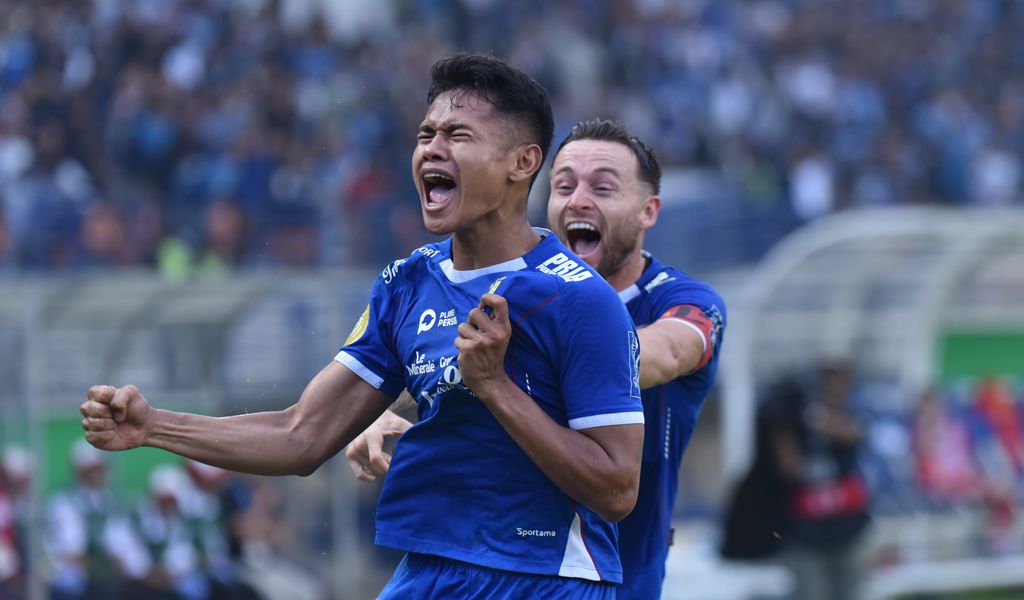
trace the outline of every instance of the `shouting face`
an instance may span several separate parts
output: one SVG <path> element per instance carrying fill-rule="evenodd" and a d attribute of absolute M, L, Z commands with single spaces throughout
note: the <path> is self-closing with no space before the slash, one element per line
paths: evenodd
<path fill-rule="evenodd" d="M 510 152 L 515 143 L 511 136 L 508 120 L 496 114 L 491 104 L 474 94 L 457 90 L 440 94 L 430 106 L 420 127 L 412 160 L 413 179 L 419 194 L 424 224 L 434 234 L 449 234 L 469 227 L 501 207 L 507 192 L 510 171 L 515 161 L 514 153 Z"/>
<path fill-rule="evenodd" d="M 637 159 L 626 145 L 614 141 L 583 139 L 567 143 L 555 158 L 551 173 L 551 189 L 548 205 L 548 225 L 570 249 L 607 279 L 619 272 L 631 257 L 639 253 L 643 238 L 643 232 L 655 222 L 660 201 L 652 192 L 651 186 L 638 178 Z"/>

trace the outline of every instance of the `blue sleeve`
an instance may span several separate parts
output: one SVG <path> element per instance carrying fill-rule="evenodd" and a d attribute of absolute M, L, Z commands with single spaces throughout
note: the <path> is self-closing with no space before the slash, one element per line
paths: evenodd
<path fill-rule="evenodd" d="M 395 312 L 400 302 L 399 282 L 378 277 L 372 289 L 369 303 L 341 348 L 335 359 L 346 366 L 366 382 L 393 398 L 397 398 L 405 386 L 401 363 L 398 358 L 394 346 L 394 332 Z"/>
<path fill-rule="evenodd" d="M 652 322 L 670 315 L 666 314 L 674 308 L 681 305 L 696 306 L 702 313 L 707 327 L 701 327 L 701 335 L 705 337 L 705 343 L 710 344 L 711 348 L 706 350 L 716 359 L 723 340 L 727 320 L 725 303 L 716 291 L 706 283 L 688 278 L 684 280 L 675 281 L 664 284 L 651 294 Z"/>
<path fill-rule="evenodd" d="M 600 279 L 594 278 L 585 282 L 563 284 L 558 333 L 561 347 L 561 391 L 565 403 L 569 426 L 573 429 L 644 422 L 639 382 L 639 343 L 631 318 L 613 289 Z"/>

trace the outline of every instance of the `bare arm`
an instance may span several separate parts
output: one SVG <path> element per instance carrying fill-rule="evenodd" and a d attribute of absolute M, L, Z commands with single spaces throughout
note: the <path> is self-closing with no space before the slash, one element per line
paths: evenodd
<path fill-rule="evenodd" d="M 308 384 L 297 403 L 284 410 L 223 417 L 211 417 L 152 408 L 135 387 L 95 386 L 89 389 L 88 398 L 81 408 L 86 439 L 96 447 L 109 450 L 121 450 L 142 446 L 157 447 L 198 461 L 232 470 L 263 475 L 310 474 L 377 418 L 388 404 L 389 398 L 339 363 L 331 362 Z"/>
<path fill-rule="evenodd" d="M 641 424 L 618 425 L 575 430 L 564 427 L 555 422 L 505 374 L 503 362 L 511 332 L 506 299 L 491 293 L 482 297 L 480 306 L 470 313 L 468 322 L 461 324 L 455 344 L 459 352 L 458 361 L 463 380 L 488 408 L 507 432 L 539 468 L 565 493 L 610 521 L 619 521 L 630 513 L 637 499 L 644 430 Z M 491 317 L 482 311 L 484 306 L 492 309 Z"/>
<path fill-rule="evenodd" d="M 703 365 L 708 351 L 705 344 L 714 343 L 706 339 L 707 335 L 697 332 L 707 328 L 710 324 L 697 307 L 683 305 L 675 309 L 689 309 L 690 315 L 680 310 L 677 315 L 660 319 L 649 325 L 637 330 L 640 343 L 640 386 L 644 389 L 660 385 L 679 377 L 695 371 Z"/>

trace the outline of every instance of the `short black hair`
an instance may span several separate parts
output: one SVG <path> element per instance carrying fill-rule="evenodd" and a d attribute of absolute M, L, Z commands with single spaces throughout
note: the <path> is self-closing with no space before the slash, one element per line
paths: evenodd
<path fill-rule="evenodd" d="M 497 113 L 517 120 L 526 126 L 528 142 L 537 144 L 542 152 L 542 164 L 548 155 L 553 137 L 554 123 L 551 105 L 546 90 L 529 75 L 494 56 L 477 53 L 458 53 L 433 63 L 431 71 L 431 81 L 427 97 L 428 107 L 441 94 L 454 90 L 474 93 L 492 105 Z M 539 168 L 531 180 L 531 187 L 539 172 Z"/>
<path fill-rule="evenodd" d="M 636 157 L 638 166 L 638 178 L 652 186 L 654 194 L 660 194 L 661 168 L 653 150 L 639 138 L 631 134 L 622 122 L 616 120 L 595 119 L 578 122 L 574 125 L 570 132 L 560 144 L 555 154 L 556 155 L 569 143 L 573 141 L 584 140 L 611 141 L 621 143 L 630 149 Z"/>

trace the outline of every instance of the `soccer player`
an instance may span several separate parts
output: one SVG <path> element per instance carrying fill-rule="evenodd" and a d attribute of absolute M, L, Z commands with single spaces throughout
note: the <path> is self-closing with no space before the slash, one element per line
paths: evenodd
<path fill-rule="evenodd" d="M 461 54 L 436 62 L 411 166 L 426 228 L 437 234 L 452 234 L 448 240 L 421 248 L 384 269 L 373 286 L 369 304 L 336 358 L 311 381 L 295 405 L 281 411 L 218 418 L 153 409 L 135 387 L 94 386 L 82 408 L 86 439 L 102 449 L 119 450 L 148 444 L 223 468 L 260 474 L 309 474 L 371 424 L 406 387 L 418 403 L 419 424 L 407 431 L 378 504 L 376 542 L 408 552 L 380 597 L 385 598 L 612 598 L 621 574 L 614 523 L 631 512 L 637 494 L 644 432 L 638 368 L 639 347 L 634 326 L 614 290 L 547 231 L 530 228 L 525 213 L 527 195 L 550 145 L 553 123 L 546 91 L 526 75 L 493 57 Z"/>
<path fill-rule="evenodd" d="M 618 525 L 625 583 L 618 589 L 618 598 L 647 600 L 660 597 L 671 534 L 670 519 L 677 489 L 679 466 L 702 405 L 714 381 L 725 322 L 725 304 L 710 286 L 666 265 L 642 250 L 645 231 L 655 224 L 660 207 L 660 167 L 651 149 L 617 122 L 596 120 L 577 123 L 556 152 L 551 173 L 551 190 L 548 207 L 549 225 L 578 256 L 592 266 L 616 289 L 638 328 L 641 353 L 639 369 L 646 424 L 640 491 L 634 511 Z M 373 426 L 350 445 L 347 453 L 350 465 L 360 479 L 370 480 L 387 472 L 389 455 L 381 449 L 384 437 L 402 434 L 411 424 L 388 410 Z"/>

